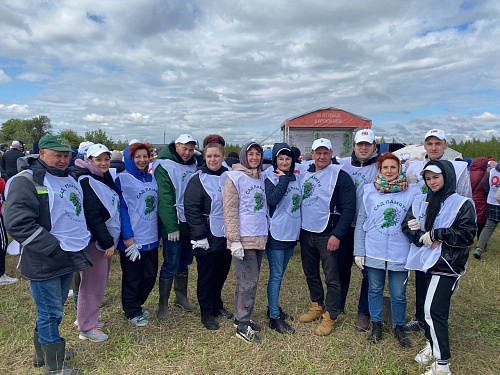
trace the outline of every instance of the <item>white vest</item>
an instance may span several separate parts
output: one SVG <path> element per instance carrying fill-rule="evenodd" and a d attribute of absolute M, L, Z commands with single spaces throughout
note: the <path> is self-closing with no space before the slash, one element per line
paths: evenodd
<path fill-rule="evenodd" d="M 302 229 L 312 232 L 319 233 L 323 232 L 326 228 L 328 224 L 330 215 L 330 202 L 341 166 L 332 164 L 317 172 L 306 172 L 301 180 L 302 202 L 301 208 L 302 224 Z"/>
<path fill-rule="evenodd" d="M 211 233 L 216 237 L 224 237 L 225 233 L 223 211 L 223 202 L 222 193 L 223 187 L 222 183 L 226 179 L 222 179 L 221 176 L 198 172 L 202 186 L 211 199 L 211 206 L 209 218 L 210 228 Z"/>
<path fill-rule="evenodd" d="M 134 243 L 141 245 L 146 245 L 158 241 L 158 226 L 157 222 L 158 200 L 158 188 L 154 176 L 152 182 L 142 182 L 129 173 L 124 172 L 118 175 L 122 190 L 122 195 L 127 205 L 129 215 L 132 229 L 134 233 Z"/>
<path fill-rule="evenodd" d="M 79 182 L 83 179 L 88 179 L 90 186 L 106 209 L 110 215 L 110 218 L 105 223 L 106 226 L 109 233 L 114 239 L 114 246 L 116 249 L 121 231 L 121 226 L 119 206 L 119 196 L 114 190 L 101 182 L 87 175 L 79 177 Z M 101 250 L 107 250 L 102 248 L 96 240 L 96 247 Z"/>
<path fill-rule="evenodd" d="M 406 174 L 408 176 L 412 174 L 416 175 L 418 183 L 421 189 L 421 194 L 428 194 L 429 190 L 424 180 L 424 176 L 421 175 L 421 172 L 428 161 L 414 160 L 409 162 L 409 165 Z M 467 162 L 455 161 L 450 161 L 453 165 L 455 171 L 456 177 L 456 187 L 458 187 L 458 182 L 460 177 L 466 170 L 467 166 Z M 446 160 L 445 158 L 441 160 Z"/>
<path fill-rule="evenodd" d="M 44 179 L 44 184 L 48 190 L 49 204 L 51 223 L 51 234 L 55 236 L 60 242 L 61 248 L 66 251 L 75 252 L 82 250 L 89 244 L 91 237 L 89 230 L 88 232 L 83 206 L 83 195 L 80 184 L 71 177 L 56 177 L 46 172 Z"/>
<path fill-rule="evenodd" d="M 239 216 L 240 236 L 267 236 L 268 232 L 267 206 L 264 181 L 262 177 L 258 180 L 252 178 L 239 171 L 227 171 L 226 174 L 233 182 L 239 195 Z"/>
<path fill-rule="evenodd" d="M 487 197 L 487 203 L 489 204 L 498 206 L 500 204 L 499 203 L 496 198 L 496 194 L 500 186 L 500 173 L 494 168 L 493 167 L 490 171 L 489 176 L 489 184 L 490 188 L 489 193 Z"/>
<path fill-rule="evenodd" d="M 340 158 L 339 162 L 343 170 L 349 174 L 353 181 L 356 189 L 356 209 L 354 219 L 352 225 L 355 226 L 357 218 L 360 205 L 363 198 L 363 189 L 365 185 L 372 185 L 374 180 L 378 176 L 377 163 L 373 163 L 369 165 L 361 167 L 356 167 L 351 164 L 351 157 Z"/>
<path fill-rule="evenodd" d="M 301 188 L 298 175 L 295 181 L 290 181 L 284 196 L 276 206 L 273 216 L 270 219 L 270 231 L 273 238 L 279 241 L 293 241 L 298 240 L 300 234 L 301 224 L 301 214 L 300 210 L 302 195 Z M 273 175 L 268 175 L 268 179 L 276 186 L 280 178 Z"/>
<path fill-rule="evenodd" d="M 407 260 L 406 268 L 410 270 L 418 270 L 425 272 L 436 264 L 441 255 L 442 243 L 435 249 L 431 249 L 425 246 L 418 247 L 412 243 L 410 249 Z M 433 229 L 448 228 L 452 225 L 461 207 L 469 199 L 455 193 L 448 197 L 442 204 L 440 211 L 435 220 L 433 225 Z M 421 230 L 425 231 L 425 224 L 426 212 L 428 204 L 425 200 L 428 195 L 417 195 L 414 200 L 412 206 L 412 211 L 415 218 L 420 221 Z"/>
<path fill-rule="evenodd" d="M 196 171 L 197 168 L 196 163 L 189 165 L 180 164 L 168 159 L 156 159 L 152 167 L 153 171 L 160 165 L 166 170 L 175 188 L 177 217 L 180 222 L 186 222 L 184 211 L 184 193 L 188 182 L 191 177 Z"/>
<path fill-rule="evenodd" d="M 367 218 L 363 226 L 365 233 L 365 242 L 366 256 L 384 261 L 406 264 L 406 260 L 410 247 L 410 240 L 402 233 L 401 224 L 405 217 L 408 210 L 411 206 L 414 198 L 419 192 L 419 188 L 417 184 L 410 184 L 407 190 L 400 192 L 388 194 L 379 194 L 373 184 L 364 185 L 364 193 L 363 197 Z"/>

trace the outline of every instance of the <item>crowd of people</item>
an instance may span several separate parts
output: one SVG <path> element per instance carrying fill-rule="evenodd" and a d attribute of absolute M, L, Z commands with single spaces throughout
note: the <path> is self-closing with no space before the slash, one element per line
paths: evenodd
<path fill-rule="evenodd" d="M 82 141 L 75 160 L 69 143 L 61 136 L 47 135 L 39 139 L 37 154 L 25 156 L 16 140 L 2 158 L 2 175 L 7 181 L 0 179 L 0 194 L 5 194 L 4 211 L 0 218 L 0 243 L 3 254 L 0 264 L 0 285 L 18 281 L 5 275 L 5 251 L 8 233 L 22 250 L 20 261 L 21 275 L 30 281 L 30 290 L 38 312 L 33 333 L 35 367 L 45 366 L 45 374 L 82 374 L 65 363 L 73 357 L 59 333 L 65 302 L 72 284 L 80 339 L 99 343 L 109 338 L 99 317 L 114 252 L 119 253 L 122 276 L 121 301 L 124 314 L 133 327 L 147 326 L 152 314 L 143 307 L 158 279 L 159 300 L 155 318 L 166 323 L 171 320 L 168 301 L 173 288 L 175 296 L 173 304 L 190 313 L 199 308 L 188 296 L 189 267 L 196 256 L 197 278 L 196 296 L 201 314 L 201 323 L 207 330 L 219 330 L 218 317 L 234 320 L 236 336 L 249 343 L 259 343 L 261 326 L 252 319 L 263 257 L 267 256 L 269 267 L 267 293 L 269 328 L 283 334 L 294 334 L 293 317 L 280 307 L 280 292 L 284 274 L 298 242 L 311 305 L 298 319 L 302 324 L 320 320 L 314 332 L 319 336 L 330 335 L 346 305 L 353 262 L 362 273 L 356 330 L 370 333 L 367 340 L 375 344 L 382 340 L 384 289 L 387 276 L 390 299 L 391 325 L 397 342 L 405 349 L 413 346 L 406 333 L 424 329 L 428 344 L 414 357 L 417 362 L 429 365 L 425 375 L 451 375 L 448 325 L 451 297 L 466 269 L 470 247 L 478 235 L 474 257 L 481 260 L 489 239 L 500 219 L 500 166 L 484 157 L 473 160 L 469 169 L 466 161 L 446 160 L 446 134 L 440 129 L 432 129 L 424 136 L 425 160 L 408 160 L 405 165 L 391 153 L 378 154 L 374 132 L 365 128 L 356 132 L 350 157 L 336 158 L 330 139 L 318 138 L 311 145 L 311 160 L 301 160 L 299 150 L 285 143 L 276 143 L 270 152 L 254 141 L 243 145 L 240 154 L 226 154 L 224 137 L 212 133 L 202 140 L 202 155 L 197 155 L 197 141 L 191 134 L 183 134 L 152 157 L 152 146 L 134 139 L 124 151 L 109 150 L 105 145 Z M 236 281 L 232 311 L 222 299 L 222 290 L 233 264 Z M 412 269 L 415 273 L 415 314 L 407 323 L 407 281 Z M 13 150 L 19 151 L 14 170 L 12 166 Z M 159 264 L 159 248 L 164 262 Z"/>

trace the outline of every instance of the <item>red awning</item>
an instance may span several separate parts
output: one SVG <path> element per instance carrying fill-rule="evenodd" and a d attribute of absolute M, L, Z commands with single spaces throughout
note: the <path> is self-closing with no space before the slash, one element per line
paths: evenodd
<path fill-rule="evenodd" d="M 372 121 L 368 119 L 343 110 L 331 107 L 332 108 L 323 108 L 288 119 L 281 125 L 282 129 L 285 125 L 286 127 L 323 128 L 372 128 Z"/>

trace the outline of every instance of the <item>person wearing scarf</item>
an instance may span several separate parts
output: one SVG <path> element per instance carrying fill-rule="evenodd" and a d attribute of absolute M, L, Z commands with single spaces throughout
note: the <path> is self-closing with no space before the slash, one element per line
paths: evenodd
<path fill-rule="evenodd" d="M 405 269 L 406 259 L 410 249 L 410 242 L 402 232 L 401 225 L 413 201 L 414 196 L 420 192 L 417 184 L 408 184 L 404 175 L 401 171 L 401 164 L 398 158 L 390 153 L 385 153 L 378 158 L 378 175 L 372 183 L 364 186 L 363 198 L 359 208 L 354 238 L 354 248 L 355 262 L 358 267 L 366 270 L 368 277 L 368 302 L 372 328 L 368 340 L 374 343 L 379 342 L 382 338 L 382 330 L 383 322 L 382 315 L 385 280 L 387 274 L 391 305 L 392 321 L 395 337 L 404 349 L 412 346 L 403 329 L 406 312 L 406 282 L 409 272 Z"/>

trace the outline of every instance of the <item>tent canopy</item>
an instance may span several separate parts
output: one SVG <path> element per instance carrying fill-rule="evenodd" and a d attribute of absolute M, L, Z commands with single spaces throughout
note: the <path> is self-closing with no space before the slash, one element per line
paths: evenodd
<path fill-rule="evenodd" d="M 409 154 L 411 158 L 419 158 L 424 159 L 426 152 L 423 145 L 409 145 L 405 147 L 398 150 L 392 153 L 400 159 L 403 159 L 401 155 Z M 445 154 L 449 160 L 454 160 L 457 158 L 462 158 L 462 154 L 459 152 L 448 147 L 445 151 Z"/>

